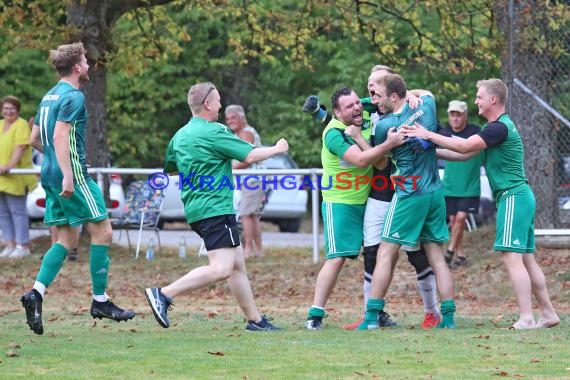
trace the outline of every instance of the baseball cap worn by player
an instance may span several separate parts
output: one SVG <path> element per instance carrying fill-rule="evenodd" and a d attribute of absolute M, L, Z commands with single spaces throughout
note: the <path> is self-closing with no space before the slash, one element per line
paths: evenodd
<path fill-rule="evenodd" d="M 457 100 L 452 100 L 451 102 L 450 100 L 448 107 L 447 112 L 455 112 L 464 113 L 468 111 L 468 107 L 466 102 Z"/>

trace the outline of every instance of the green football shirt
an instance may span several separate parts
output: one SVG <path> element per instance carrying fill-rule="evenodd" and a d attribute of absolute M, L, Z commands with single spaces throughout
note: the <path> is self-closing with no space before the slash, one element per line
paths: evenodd
<path fill-rule="evenodd" d="M 455 197 L 480 197 L 480 168 L 482 164 L 481 155 L 478 154 L 473 157 L 465 161 L 452 161 L 446 162 L 445 166 L 443 182 L 444 192 L 444 196 Z M 460 132 L 455 132 L 450 128 L 451 133 L 453 138 L 457 138 L 466 139 L 480 132 L 480 128 L 477 125 L 469 124 Z"/>
<path fill-rule="evenodd" d="M 349 137 L 344 135 L 344 129 L 347 127 L 340 121 L 333 118 L 322 133 L 322 141 L 321 160 L 323 168 L 323 176 L 321 185 L 323 200 L 327 202 L 347 204 L 365 204 L 371 187 L 369 183 L 364 183 L 366 178 L 369 182 L 372 176 L 372 166 L 361 168 L 347 161 L 342 158 L 346 152 L 355 142 Z M 371 129 L 369 119 L 363 124 L 361 133 L 365 140 L 369 141 Z"/>
<path fill-rule="evenodd" d="M 487 144 L 487 148 L 481 152 L 482 158 L 493 194 L 494 199 L 497 199 L 503 192 L 528 184 L 525 173 L 524 164 L 524 150 L 521 137 L 514 123 L 507 114 L 502 114 L 497 121 L 483 125 L 480 135 Z M 494 128 L 506 128 L 507 133 L 505 138 L 499 143 L 493 143 L 491 139 L 487 137 L 493 133 Z"/>
<path fill-rule="evenodd" d="M 236 137 L 226 126 L 215 122 L 211 122 L 199 117 L 194 117 L 174 135 L 167 148 L 164 169 L 165 173 L 178 172 L 180 177 L 181 196 L 187 221 L 191 223 L 211 217 L 229 214 L 235 214 L 233 203 L 233 193 L 234 189 L 231 160 L 244 161 L 250 151 L 254 149 L 253 145 Z"/>
<path fill-rule="evenodd" d="M 41 180 L 42 186 L 61 187 L 63 176 L 56 157 L 53 138 L 57 120 L 71 124 L 70 139 L 70 160 L 75 184 L 84 184 L 88 175 L 85 154 L 85 147 L 86 125 L 88 115 L 85 103 L 85 96 L 81 91 L 65 81 L 60 81 L 45 94 L 41 101 L 36 114 L 35 122 L 40 128 L 40 134 L 44 156 L 41 171 Z"/>
<path fill-rule="evenodd" d="M 442 184 L 439 175 L 435 148 L 432 147 L 422 152 L 415 152 L 410 145 L 406 143 L 397 147 L 391 151 L 389 155 L 393 164 L 392 179 L 395 183 L 395 190 L 397 195 L 402 198 L 412 195 L 420 195 L 430 193 L 441 188 Z M 432 132 L 437 130 L 437 122 L 435 102 L 433 96 L 422 96 L 423 104 L 412 110 L 407 103 L 399 113 L 393 113 L 385 115 L 376 123 L 375 136 L 376 146 L 386 141 L 389 129 L 395 127 L 398 131 L 403 125 L 413 126 L 416 121 Z"/>

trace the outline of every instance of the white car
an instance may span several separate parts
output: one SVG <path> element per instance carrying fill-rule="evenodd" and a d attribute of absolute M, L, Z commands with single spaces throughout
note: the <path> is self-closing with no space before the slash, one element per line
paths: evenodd
<path fill-rule="evenodd" d="M 120 176 L 116 174 L 111 174 L 109 192 L 111 203 L 107 208 L 111 218 L 119 218 L 124 214 L 125 194 L 122 186 L 122 182 Z M 30 221 L 42 221 L 45 215 L 46 195 L 40 181 L 38 181 L 38 186 L 33 191 L 28 194 L 26 205 L 28 214 Z"/>
<path fill-rule="evenodd" d="M 274 176 L 278 184 L 277 188 L 273 189 L 263 211 L 262 220 L 274 223 L 278 225 L 280 231 L 285 232 L 298 232 L 302 221 L 307 211 L 308 192 L 305 189 L 297 189 L 302 182 L 300 176 Z M 169 183 L 165 190 L 165 197 L 159 223 L 159 228 L 163 226 L 165 222 L 174 221 L 186 221 L 184 213 L 184 208 L 180 196 L 178 176 L 169 176 Z M 297 169 L 297 165 L 288 154 L 280 154 L 265 160 L 262 164 L 267 169 Z M 234 208 L 237 208 L 241 195 L 240 189 L 234 191 Z"/>

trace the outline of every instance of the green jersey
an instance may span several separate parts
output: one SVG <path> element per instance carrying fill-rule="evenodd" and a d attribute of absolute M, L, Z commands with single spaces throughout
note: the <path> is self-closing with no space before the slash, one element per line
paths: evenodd
<path fill-rule="evenodd" d="M 448 197 L 480 197 L 480 176 L 481 156 L 482 155 L 478 154 L 465 161 L 452 161 L 446 162 L 445 166 L 443 182 L 444 191 L 444 195 Z M 477 125 L 469 124 L 460 132 L 455 132 L 450 128 L 451 134 L 453 138 L 457 138 L 466 139 L 480 132 L 480 128 Z"/>
<path fill-rule="evenodd" d="M 70 161 L 75 184 L 84 184 L 88 175 L 85 154 L 85 147 L 86 125 L 88 115 L 85 103 L 85 96 L 81 91 L 65 81 L 60 81 L 45 94 L 41 101 L 36 114 L 35 122 L 40 128 L 40 134 L 44 156 L 41 171 L 41 182 L 43 187 L 61 187 L 63 175 L 57 160 L 53 138 L 57 120 L 71 124 L 70 139 Z"/>
<path fill-rule="evenodd" d="M 321 185 L 323 198 L 325 202 L 348 204 L 365 204 L 370 190 L 370 181 L 372 177 L 372 167 L 368 166 L 364 168 L 360 168 L 353 164 L 344 160 L 342 157 L 351 146 L 355 144 L 353 140 L 344 134 L 345 125 L 340 121 L 333 118 L 324 130 L 322 134 L 322 143 L 321 158 L 323 169 L 323 176 Z M 369 117 L 363 124 L 361 133 L 364 138 L 369 141 L 371 131 Z M 357 182 L 359 177 L 362 182 Z M 363 181 L 365 177 L 368 181 Z"/>
<path fill-rule="evenodd" d="M 389 155 L 393 164 L 391 177 L 398 197 L 402 198 L 412 195 L 420 195 L 433 192 L 441 188 L 442 184 L 439 175 L 435 148 L 431 147 L 421 152 L 414 151 L 410 145 L 406 143 L 397 147 L 391 151 Z M 375 136 L 376 146 L 386 141 L 389 129 L 394 127 L 398 131 L 403 125 L 413 126 L 415 121 L 434 133 L 437 129 L 437 122 L 435 102 L 433 96 L 421 96 L 423 103 L 417 109 L 411 109 L 407 103 L 399 113 L 393 113 L 385 115 L 376 123 Z"/>
<path fill-rule="evenodd" d="M 253 145 L 236 137 L 226 126 L 215 122 L 211 122 L 199 117 L 193 117 L 186 125 L 177 132 L 170 142 L 167 148 L 164 169 L 164 173 L 178 172 L 180 177 L 181 196 L 187 221 L 191 223 L 211 217 L 230 214 L 235 214 L 233 203 L 233 193 L 234 189 L 231 160 L 244 161 L 250 151 L 254 149 Z"/>
<path fill-rule="evenodd" d="M 508 190 L 516 188 L 522 188 L 528 184 L 525 174 L 524 163 L 524 152 L 522 140 L 518 131 L 514 123 L 507 114 L 502 114 L 498 120 L 484 125 L 479 135 L 485 141 L 487 148 L 482 151 L 482 159 L 493 194 L 494 199 L 498 199 L 501 194 Z"/>

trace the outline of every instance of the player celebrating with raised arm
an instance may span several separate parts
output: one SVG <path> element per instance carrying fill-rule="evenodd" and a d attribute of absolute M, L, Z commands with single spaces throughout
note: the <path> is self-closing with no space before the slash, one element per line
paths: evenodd
<path fill-rule="evenodd" d="M 477 93 L 475 103 L 479 109 L 479 114 L 488 120 L 479 133 L 463 140 L 454 139 L 438 135 L 417 124 L 402 129 L 409 136 L 415 136 L 431 140 L 436 144 L 450 150 L 439 150 L 438 157 L 449 160 L 467 159 L 480 152 L 497 206 L 496 236 L 493 248 L 502 253 L 502 260 L 509 274 L 512 285 L 516 294 L 520 314 L 519 319 L 510 327 L 514 329 L 547 328 L 558 325 L 560 321 L 552 305 L 547 289 L 544 275 L 533 254 L 535 249 L 534 232 L 535 199 L 525 175 L 523 143 L 515 124 L 505 112 L 509 89 L 501 79 L 490 79 L 477 81 Z M 532 306 L 531 292 L 539 302 L 540 318 L 535 322 Z"/>

